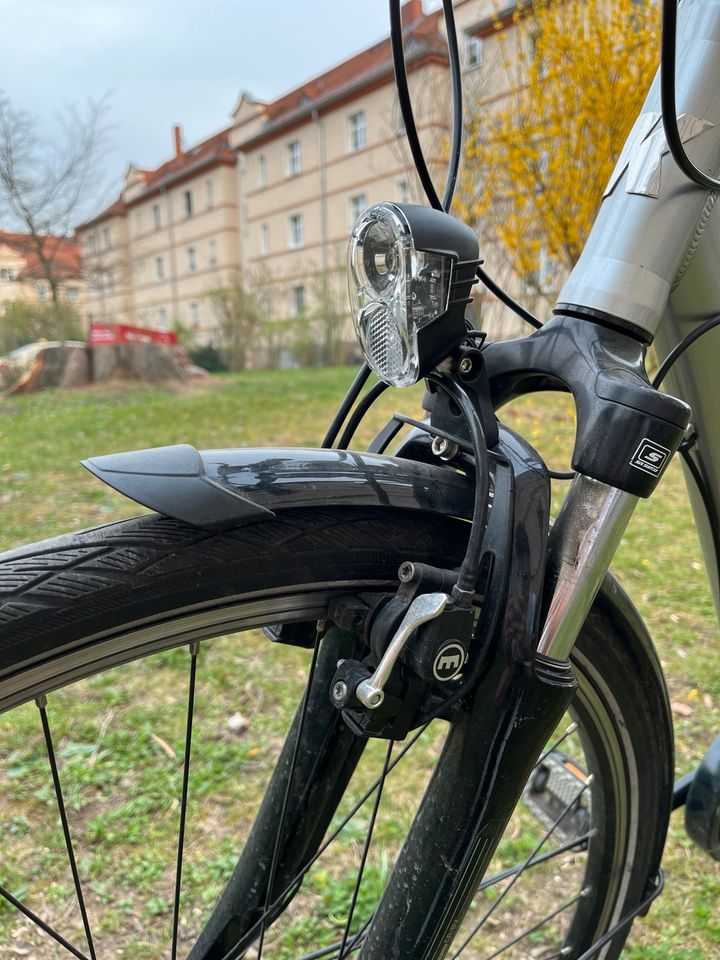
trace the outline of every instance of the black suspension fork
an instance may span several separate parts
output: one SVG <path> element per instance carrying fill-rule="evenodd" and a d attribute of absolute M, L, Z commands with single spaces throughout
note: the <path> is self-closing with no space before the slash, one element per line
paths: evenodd
<path fill-rule="evenodd" d="M 639 498 L 650 496 L 680 441 L 689 417 L 688 406 L 651 388 L 644 371 L 644 346 L 620 331 L 566 317 L 556 317 L 538 333 L 522 340 L 492 345 L 484 352 L 495 406 L 521 393 L 541 389 L 569 389 L 574 395 L 579 419 L 572 465 L 577 474 L 540 563 L 539 580 L 546 571 L 544 625 L 538 630 L 540 610 L 528 566 L 527 532 L 533 499 L 516 495 L 511 583 L 505 617 L 497 633 L 492 666 L 475 694 L 471 708 L 455 723 L 362 950 L 362 960 L 412 957 L 416 960 L 438 960 L 445 955 L 519 799 L 533 765 L 571 701 L 576 683 L 568 657 Z"/>

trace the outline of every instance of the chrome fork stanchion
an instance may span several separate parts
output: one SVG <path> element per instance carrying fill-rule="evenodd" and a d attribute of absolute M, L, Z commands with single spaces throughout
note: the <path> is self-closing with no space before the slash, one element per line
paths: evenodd
<path fill-rule="evenodd" d="M 565 660 L 569 655 L 639 499 L 635 496 L 579 473 L 573 481 L 570 491 L 550 534 L 548 548 L 550 577 L 555 586 L 538 647 L 538 653 L 556 660 Z"/>

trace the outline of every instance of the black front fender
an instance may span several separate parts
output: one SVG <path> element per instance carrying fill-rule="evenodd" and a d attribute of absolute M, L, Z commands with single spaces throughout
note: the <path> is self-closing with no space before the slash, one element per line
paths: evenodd
<path fill-rule="evenodd" d="M 211 531 L 267 520 L 287 509 L 337 505 L 382 506 L 423 511 L 469 519 L 473 511 L 474 485 L 469 478 L 447 467 L 369 453 L 340 450 L 293 448 L 246 449 L 198 451 L 188 444 L 177 445 L 90 458 L 82 463 L 89 471 L 126 497 L 161 514 Z"/>

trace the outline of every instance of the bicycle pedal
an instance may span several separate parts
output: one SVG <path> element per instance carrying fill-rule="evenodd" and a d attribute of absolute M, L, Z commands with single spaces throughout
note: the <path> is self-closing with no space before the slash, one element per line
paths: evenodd
<path fill-rule="evenodd" d="M 566 842 L 585 840 L 591 822 L 591 800 L 589 791 L 582 790 L 588 779 L 588 773 L 580 767 L 568 756 L 558 751 L 553 751 L 543 758 L 530 777 L 523 792 L 523 800 L 527 808 L 548 830 L 552 828 L 555 835 Z"/>
<path fill-rule="evenodd" d="M 691 839 L 716 860 L 720 860 L 720 736 L 718 736 L 705 755 L 694 776 L 688 792 L 685 808 L 685 823 L 687 832 Z"/>

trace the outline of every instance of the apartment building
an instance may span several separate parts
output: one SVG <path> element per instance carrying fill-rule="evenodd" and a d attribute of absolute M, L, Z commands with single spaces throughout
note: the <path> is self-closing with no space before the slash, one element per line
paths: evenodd
<path fill-rule="evenodd" d="M 227 284 L 239 265 L 236 154 L 229 144 L 227 129 L 185 150 L 180 126 L 173 127 L 174 157 L 153 171 L 130 165 L 126 172 L 123 188 L 117 200 L 93 219 L 77 228 L 89 285 L 86 310 L 89 321 L 130 322 L 164 331 L 178 324 L 193 332 L 200 343 L 211 338 L 214 317 L 206 293 Z"/>
<path fill-rule="evenodd" d="M 368 205 L 385 200 L 425 202 L 406 143 L 395 87 L 390 41 L 388 37 L 271 101 L 262 102 L 246 91 L 238 97 L 229 128 L 186 151 L 179 128 L 174 129 L 174 157 L 155 171 L 129 166 L 119 198 L 98 216 L 78 229 L 89 282 L 87 312 L 89 319 L 122 320 L 167 330 L 177 322 L 194 331 L 198 342 L 212 341 L 214 318 L 208 292 L 235 277 L 257 298 L 268 321 L 291 321 L 277 328 L 292 330 L 294 317 L 319 321 L 313 336 L 323 338 L 332 327 L 334 336 L 350 341 L 345 259 L 350 226 Z M 406 0 L 402 7 L 406 62 L 419 134 L 434 177 L 442 184 L 451 102 L 446 40 L 441 10 L 425 13 L 422 0 Z M 507 87 L 497 35 L 511 31 L 515 3 L 498 13 L 494 0 L 460 0 L 455 5 L 467 85 L 483 85 L 483 96 L 492 103 Z"/>
<path fill-rule="evenodd" d="M 31 303 L 49 303 L 52 298 L 52 292 L 38 246 L 39 241 L 43 256 L 50 264 L 51 275 L 57 283 L 61 300 L 80 309 L 83 305 L 85 286 L 81 264 L 80 249 L 76 243 L 63 237 L 49 236 L 36 239 L 27 234 L 0 231 L 0 311 L 9 303 L 16 301 Z"/>

